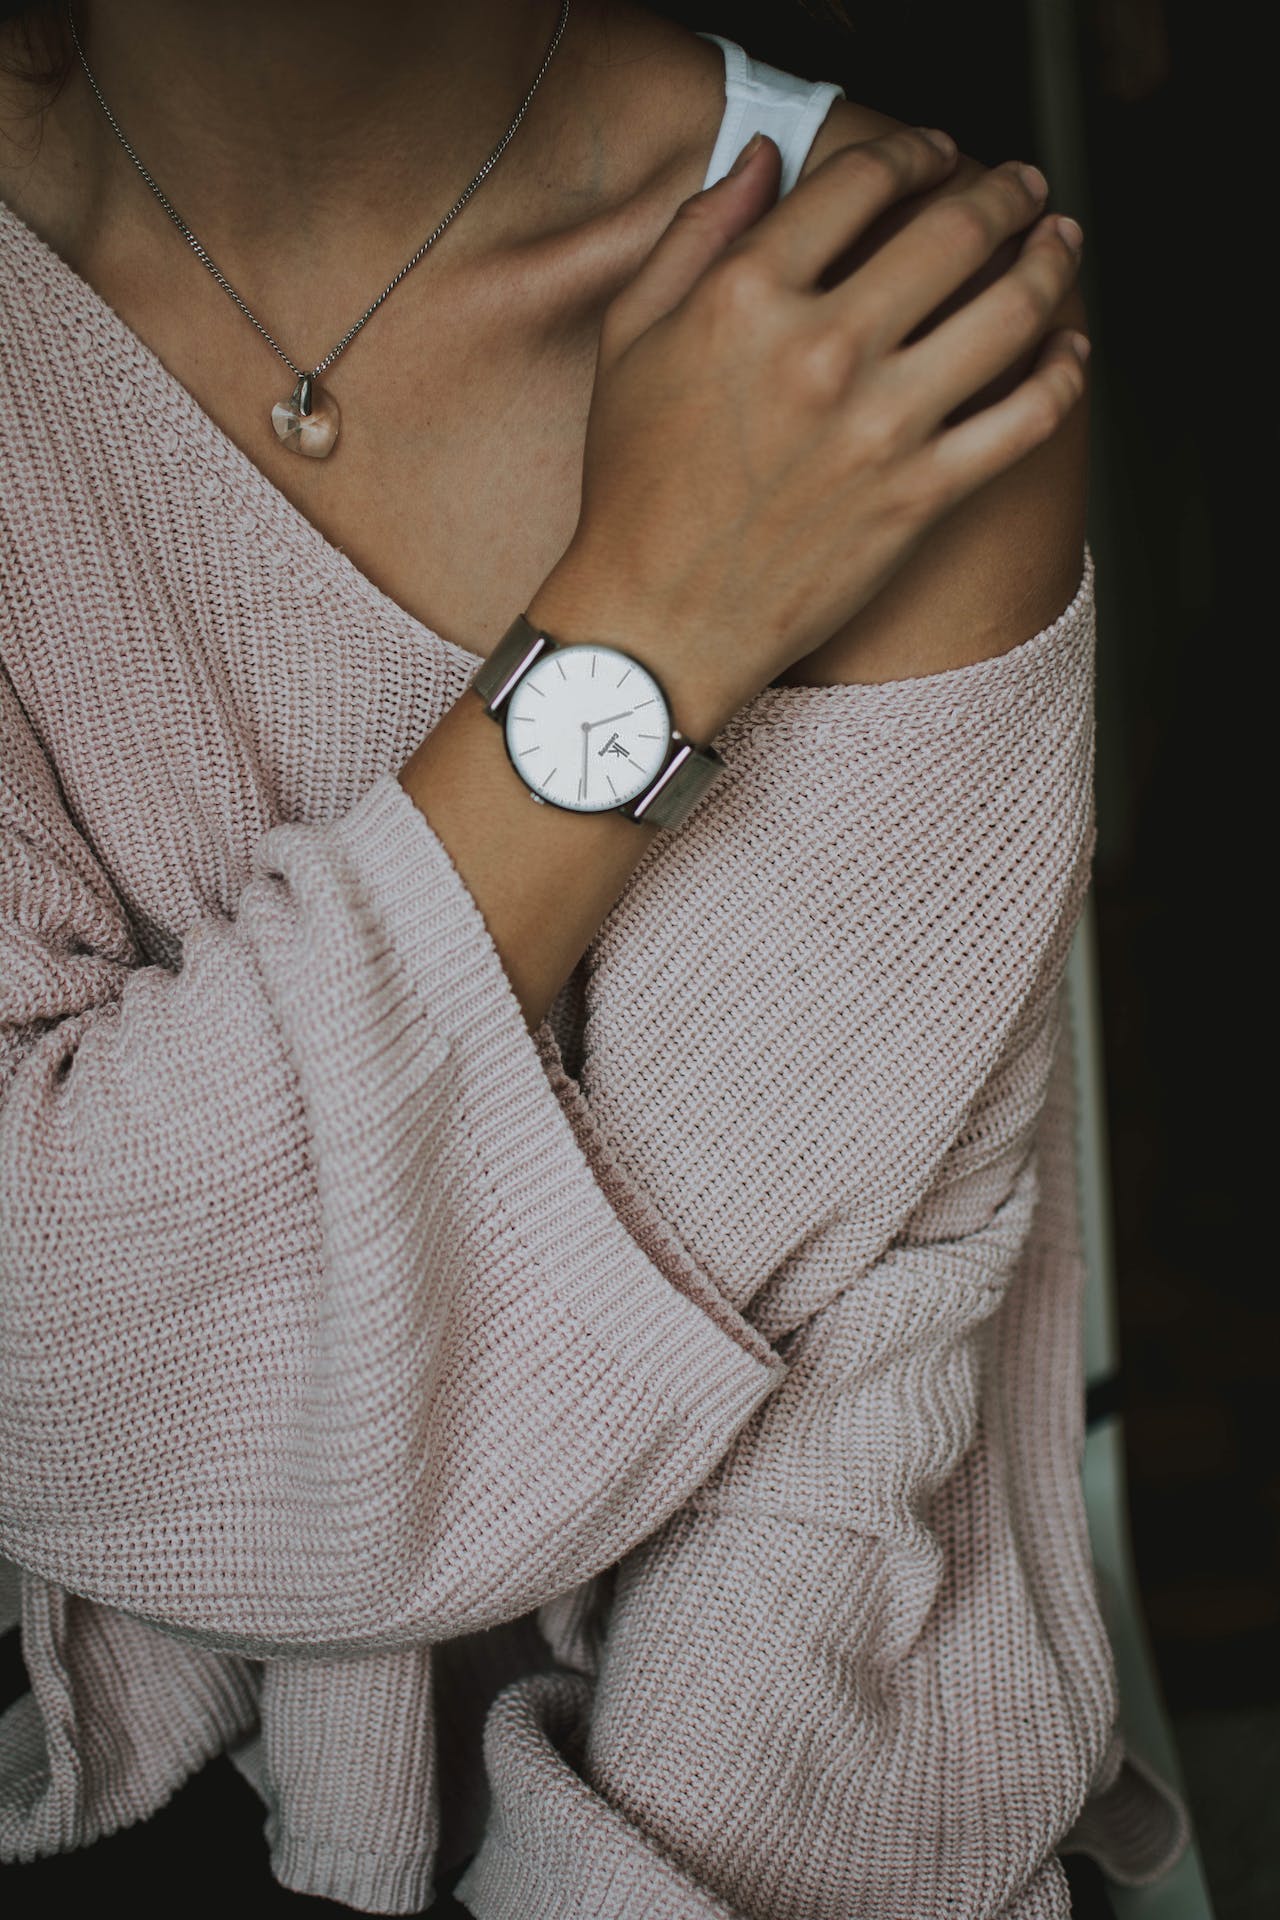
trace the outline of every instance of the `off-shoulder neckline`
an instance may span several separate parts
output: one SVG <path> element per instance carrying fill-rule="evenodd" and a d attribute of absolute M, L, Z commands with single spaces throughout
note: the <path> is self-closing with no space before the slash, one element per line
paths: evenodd
<path fill-rule="evenodd" d="M 0 237 L 28 305 L 49 311 L 71 337 L 71 350 L 83 354 L 89 342 L 98 385 L 115 370 L 117 399 L 138 401 L 145 428 L 157 435 L 166 426 L 186 465 L 203 468 L 205 502 L 220 505 L 242 535 L 247 517 L 257 531 L 265 524 L 274 536 L 280 558 L 294 565 L 313 593 L 330 588 L 363 605 L 379 623 L 416 647 L 438 650 L 468 677 L 485 657 L 419 619 L 386 593 L 311 521 L 221 427 L 106 299 L 1 198 Z M 768 685 L 727 722 L 717 740 L 788 722 L 824 728 L 850 721 L 861 728 L 880 720 L 906 724 L 990 698 L 1042 672 L 1046 655 L 1077 619 L 1093 588 L 1093 557 L 1086 544 L 1081 579 L 1070 602 L 1052 623 L 1012 648 L 980 661 L 926 675 L 881 682 L 840 682 L 827 685 Z"/>

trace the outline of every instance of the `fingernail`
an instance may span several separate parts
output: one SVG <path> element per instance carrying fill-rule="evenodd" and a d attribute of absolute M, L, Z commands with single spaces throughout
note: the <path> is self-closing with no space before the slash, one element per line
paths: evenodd
<path fill-rule="evenodd" d="M 1068 344 L 1071 350 L 1081 365 L 1087 364 L 1091 351 L 1091 343 L 1087 336 L 1079 333 L 1074 333 L 1070 336 Z"/>
<path fill-rule="evenodd" d="M 1038 168 L 1027 163 L 1016 163 L 1018 172 L 1027 189 L 1037 198 L 1045 198 L 1049 191 L 1047 179 Z"/>
<path fill-rule="evenodd" d="M 1063 241 L 1074 251 L 1078 252 L 1082 250 L 1083 242 L 1083 231 L 1079 224 L 1070 216 L 1059 216 L 1056 220 L 1056 229 Z"/>
<path fill-rule="evenodd" d="M 953 138 L 943 130 L 934 128 L 920 127 L 916 131 L 945 156 L 949 157 L 956 152 L 956 144 Z"/>
<path fill-rule="evenodd" d="M 729 171 L 730 176 L 738 174 L 750 160 L 762 143 L 764 135 L 760 132 L 756 132 L 741 150 Z"/>

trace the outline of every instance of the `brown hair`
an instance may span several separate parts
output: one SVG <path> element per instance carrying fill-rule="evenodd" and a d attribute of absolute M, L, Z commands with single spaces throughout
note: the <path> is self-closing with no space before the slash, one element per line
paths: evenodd
<path fill-rule="evenodd" d="M 67 78 L 73 53 L 64 7 L 52 0 L 0 0 L 0 22 L 15 20 L 17 29 L 14 42 L 1 62 L 5 70 L 42 87 L 59 88 Z"/>

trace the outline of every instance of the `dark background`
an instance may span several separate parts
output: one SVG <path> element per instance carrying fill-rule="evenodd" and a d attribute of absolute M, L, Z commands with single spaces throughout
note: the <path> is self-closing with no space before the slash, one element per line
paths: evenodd
<path fill-rule="evenodd" d="M 850 28 L 823 27 L 783 0 L 775 5 L 660 4 L 657 10 L 740 41 L 750 52 L 798 74 L 840 80 L 851 97 L 915 123 L 943 125 L 978 159 L 1031 158 L 1046 167 L 1058 205 L 1085 225 L 1085 289 L 1094 343 L 1091 543 L 1099 566 L 1099 845 L 1096 876 L 1125 1429 L 1133 1539 L 1143 1607 L 1188 1780 L 1218 1920 L 1256 1920 L 1280 1909 L 1280 1460 L 1275 1413 L 1280 1377 L 1280 1314 L 1263 1251 L 1257 990 L 1266 898 L 1243 848 L 1245 735 L 1236 712 L 1258 626 L 1247 588 L 1259 517 L 1239 479 L 1241 427 L 1275 417 L 1267 364 L 1250 402 L 1234 212 L 1236 156 L 1228 134 L 1239 53 L 1215 8 L 1172 0 L 879 0 L 875 8 L 850 0 Z M 119 1891 L 143 1911 L 168 1907 L 174 1860 L 198 1858 L 203 1890 L 182 1888 L 183 1905 L 315 1913 L 323 1904 L 269 1889 L 257 1802 L 224 1762 L 187 1787 L 154 1822 L 83 1853 L 6 1871 L 2 1891 L 14 1920 L 48 1904 L 86 1907 Z M 1066 124 L 1067 180 L 1041 148 L 1047 113 Z M 1095 1875 L 1073 1866 L 1078 1913 L 1105 1913 Z M 20 1663 L 10 1637 L 0 1700 L 21 1687 Z M 212 1817 L 228 1839 L 222 1858 L 205 1864 Z"/>

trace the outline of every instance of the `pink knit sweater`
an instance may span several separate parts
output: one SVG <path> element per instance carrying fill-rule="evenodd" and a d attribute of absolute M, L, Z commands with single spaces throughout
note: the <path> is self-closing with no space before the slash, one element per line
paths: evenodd
<path fill-rule="evenodd" d="M 655 841 L 538 1035 L 531 1037 L 472 896 L 394 774 L 471 679 L 478 657 L 398 610 L 292 508 L 103 303 L 8 211 L 0 210 L 0 1537 L 19 1599 L 31 1692 L 0 1721 L 0 1859 L 67 1849 L 148 1814 L 213 1753 L 229 1748 L 263 1794 L 276 1877 L 367 1911 L 412 1912 L 429 1896 L 434 1868 L 480 1848 L 460 1895 L 480 1920 L 1048 1920 L 1070 1912 L 1058 1849 L 1084 1845 L 1121 1878 L 1157 1873 L 1183 1844 L 1184 1810 L 1124 1756 L 1082 1514 L 1080 1304 L 1069 1075 L 1057 987 L 1087 878 L 1091 841 L 1092 569 L 1060 620 L 999 660 L 892 686 L 767 689 L 718 738 L 731 769 L 684 829 Z"/>

